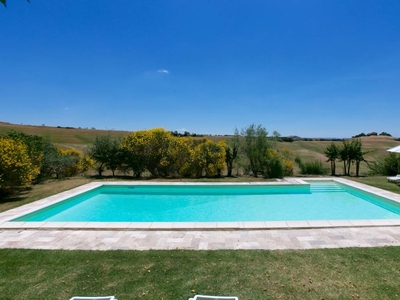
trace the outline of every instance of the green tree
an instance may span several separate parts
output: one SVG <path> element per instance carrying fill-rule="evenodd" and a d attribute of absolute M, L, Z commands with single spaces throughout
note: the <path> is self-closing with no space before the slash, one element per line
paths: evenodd
<path fill-rule="evenodd" d="M 362 143 L 360 139 L 356 139 L 351 142 L 352 152 L 351 150 L 352 156 L 352 161 L 354 161 L 356 166 L 356 174 L 357 178 L 359 176 L 360 164 L 362 162 L 367 162 L 363 156 L 369 152 L 364 152 L 362 149 Z"/>
<path fill-rule="evenodd" d="M 326 161 L 330 162 L 331 168 L 331 175 L 334 176 L 336 175 L 336 161 L 340 156 L 340 150 L 338 146 L 333 142 L 331 142 L 331 143 L 325 150 L 324 152 L 325 156 L 329 159 Z"/>
<path fill-rule="evenodd" d="M 52 151 L 47 158 L 47 166 L 51 175 L 55 175 L 58 180 L 64 177 L 68 177 L 77 175 L 79 171 L 80 156 L 78 151 L 74 149 L 70 149 L 66 150 L 58 149 L 56 147 L 56 151 Z"/>
<path fill-rule="evenodd" d="M 226 155 L 227 175 L 228 177 L 232 177 L 233 164 L 235 160 L 238 156 L 239 150 L 240 141 L 240 137 L 237 129 L 235 129 L 235 133 L 233 138 L 228 142 L 225 149 Z"/>
<path fill-rule="evenodd" d="M 386 156 L 384 158 L 384 168 L 385 172 L 388 176 L 392 176 L 398 174 L 400 174 L 400 155 L 396 155 L 398 154 L 391 152 Z"/>
<path fill-rule="evenodd" d="M 226 155 L 227 174 L 228 177 L 232 177 L 233 163 L 237 156 L 238 152 L 238 148 L 236 145 L 230 146 L 227 145 L 225 149 Z"/>
<path fill-rule="evenodd" d="M 113 178 L 115 175 L 115 171 L 122 166 L 123 158 L 123 153 L 120 146 L 121 142 L 120 139 L 115 138 L 111 140 L 111 144 L 109 150 L 109 155 L 105 165 L 107 169 L 111 170 Z"/>
<path fill-rule="evenodd" d="M 121 142 L 118 138 L 112 138 L 109 133 L 107 136 L 97 136 L 94 143 L 89 147 L 88 151 L 88 155 L 94 160 L 97 165 L 96 169 L 97 169 L 99 176 L 102 176 L 102 172 L 107 168 L 112 171 L 113 176 L 115 176 L 115 170 L 122 165 L 121 150 L 120 146 Z"/>
<path fill-rule="evenodd" d="M 350 156 L 351 158 L 350 147 L 350 143 L 348 140 L 344 140 L 342 145 L 343 146 L 339 148 L 339 157 L 340 159 L 343 163 L 343 171 L 344 175 L 349 175 L 350 168 L 350 164 L 349 162 L 351 161 Z"/>
<path fill-rule="evenodd" d="M 343 162 L 344 166 L 344 175 L 346 175 L 350 176 L 350 173 L 351 165 L 355 163 L 356 165 L 356 176 L 359 176 L 359 171 L 360 163 L 363 161 L 367 162 L 366 161 L 363 156 L 368 152 L 362 152 L 362 143 L 360 139 L 355 139 L 351 140 L 344 140 L 343 143 L 342 147 L 339 148 L 339 157 L 342 162 Z"/>
<path fill-rule="evenodd" d="M 392 176 L 398 174 L 400 174 L 400 155 L 396 154 L 397 153 L 390 152 L 390 153 L 382 158 L 380 158 L 375 161 L 368 164 L 368 166 L 372 175 L 379 175 Z"/>
<path fill-rule="evenodd" d="M 260 173 L 264 175 L 262 171 L 266 168 L 262 164 L 266 162 L 265 157 L 267 154 L 268 149 L 273 148 L 273 138 L 268 137 L 268 133 L 265 128 L 260 125 L 257 126 L 253 124 L 241 130 L 241 134 L 243 137 L 243 142 L 241 146 L 242 151 L 246 156 L 249 162 L 250 168 L 254 176 L 257 177 Z"/>

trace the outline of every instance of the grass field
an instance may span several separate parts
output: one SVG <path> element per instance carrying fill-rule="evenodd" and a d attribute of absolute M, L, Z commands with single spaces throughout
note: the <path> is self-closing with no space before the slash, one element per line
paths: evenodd
<path fill-rule="evenodd" d="M 109 134 L 117 137 L 121 137 L 130 133 L 126 131 L 113 131 L 90 129 L 77 129 L 79 128 L 71 129 L 61 128 L 45 126 L 41 126 L 19 125 L 0 122 L 0 135 L 5 134 L 13 130 L 18 132 L 22 132 L 26 134 L 33 135 L 37 135 L 42 136 L 49 140 L 53 143 L 67 148 L 71 147 L 73 148 L 82 149 L 89 144 L 94 143 L 96 136 L 105 136 Z"/>
<path fill-rule="evenodd" d="M 400 247 L 381 247 L 377 248 L 359 248 L 283 251 L 248 251 L 236 250 L 214 251 L 95 251 L 34 250 L 12 249 L 0 249 L 0 299 L 68 299 L 73 296 L 108 295 L 115 295 L 120 299 L 187 299 L 195 294 L 228 295 L 235 295 L 242 299 L 396 299 L 400 297 Z M 65 180 L 56 180 L 37 185 L 12 201 L 0 203 L 0 212 L 86 183 L 93 179 L 82 177 L 76 177 Z M 386 177 L 368 177 L 355 180 L 400 193 L 400 187 L 392 183 L 387 183 Z M 244 178 L 233 178 L 228 180 L 243 182 Z M 261 177 L 253 180 L 262 181 Z"/>
<path fill-rule="evenodd" d="M 380 248 L 357 248 L 295 251 L 189 251 L 95 251 L 65 251 L 0 249 L 0 299 L 68 299 L 73 296 L 114 295 L 119 299 L 187 299 L 195 294 L 222 295 L 237 295 L 240 300 L 261 299 L 398 299 L 400 295 L 400 247 L 384 247 Z"/>

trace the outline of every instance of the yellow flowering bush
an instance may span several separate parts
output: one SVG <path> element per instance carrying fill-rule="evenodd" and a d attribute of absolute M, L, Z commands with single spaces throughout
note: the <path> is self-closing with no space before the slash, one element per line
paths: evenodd
<path fill-rule="evenodd" d="M 16 186 L 22 186 L 30 184 L 33 179 L 39 174 L 39 167 L 34 165 L 29 156 L 27 147 L 23 142 L 4 137 L 0 139 L 0 188 L 13 190 Z"/>
<path fill-rule="evenodd" d="M 292 176 L 294 171 L 294 153 L 289 149 L 285 147 L 281 152 L 282 159 L 283 163 L 284 175 L 287 176 Z"/>
<path fill-rule="evenodd" d="M 63 177 L 70 177 L 75 176 L 84 172 L 94 165 L 93 161 L 90 157 L 86 156 L 80 151 L 76 149 L 58 149 L 58 153 L 61 157 L 61 161 L 64 161 L 65 163 L 64 167 L 61 173 Z"/>

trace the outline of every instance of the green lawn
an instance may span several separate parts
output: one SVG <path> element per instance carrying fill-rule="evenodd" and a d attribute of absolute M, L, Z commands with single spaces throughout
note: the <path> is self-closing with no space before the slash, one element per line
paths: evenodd
<path fill-rule="evenodd" d="M 386 190 L 396 193 L 400 194 L 400 186 L 393 182 L 388 182 L 387 177 L 388 176 L 371 176 L 369 177 L 344 177 L 351 180 L 352 180 L 369 185 Z"/>
<path fill-rule="evenodd" d="M 355 248 L 299 251 L 177 251 L 63 251 L 0 249 L 0 291 L 1 299 L 68 299 L 75 295 L 87 296 L 92 295 L 114 295 L 119 299 L 187 299 L 195 294 L 228 295 L 237 295 L 240 300 L 249 299 L 394 299 L 400 298 L 400 247 L 384 247 L 382 248 Z"/>
<path fill-rule="evenodd" d="M 92 179 L 85 177 L 78 176 L 69 179 L 61 180 L 52 180 L 38 184 L 33 185 L 27 188 L 21 190 L 17 193 L 13 195 L 6 198 L 0 198 L 0 212 L 1 212 L 23 205 L 48 197 L 90 182 Z"/>

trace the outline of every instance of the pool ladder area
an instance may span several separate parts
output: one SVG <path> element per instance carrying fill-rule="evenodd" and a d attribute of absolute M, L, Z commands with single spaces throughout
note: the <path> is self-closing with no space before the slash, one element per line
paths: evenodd
<path fill-rule="evenodd" d="M 344 189 L 340 186 L 336 184 L 311 184 L 310 187 L 310 192 L 312 193 L 316 193 L 333 192 L 344 192 Z"/>

